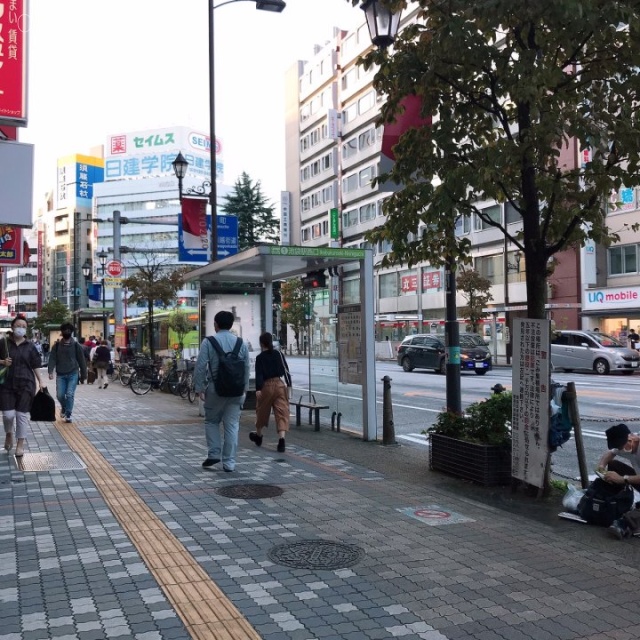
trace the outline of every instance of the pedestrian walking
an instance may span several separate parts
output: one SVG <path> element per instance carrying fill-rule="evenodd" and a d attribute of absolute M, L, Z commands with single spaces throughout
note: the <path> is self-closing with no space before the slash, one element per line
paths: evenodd
<path fill-rule="evenodd" d="M 108 386 L 107 369 L 111 361 L 111 353 L 106 340 L 102 340 L 100 344 L 95 348 L 95 352 L 92 359 L 92 364 L 96 367 L 98 385 L 98 389 L 106 389 Z"/>
<path fill-rule="evenodd" d="M 0 364 L 6 368 L 3 381 L 0 387 L 0 408 L 2 415 L 5 434 L 5 450 L 10 451 L 13 446 L 15 429 L 16 445 L 15 457 L 21 457 L 24 453 L 24 448 L 30 424 L 29 412 L 36 392 L 36 379 L 40 388 L 46 388 L 41 379 L 39 370 L 42 366 L 41 357 L 33 343 L 26 339 L 27 327 L 27 321 L 24 315 L 18 315 L 11 322 L 11 332 L 8 337 L 4 337 L 0 344 Z"/>
<path fill-rule="evenodd" d="M 61 413 L 66 423 L 72 423 L 75 390 L 79 382 L 87 379 L 87 365 L 82 348 L 73 336 L 74 326 L 67 322 L 61 325 L 60 330 L 62 338 L 56 342 L 51 351 L 48 364 L 49 379 L 53 379 L 54 371 L 56 375 L 56 395 L 61 407 Z"/>
<path fill-rule="evenodd" d="M 292 384 L 290 372 L 284 354 L 273 347 L 273 337 L 271 333 L 265 332 L 259 336 L 261 352 L 257 357 L 255 363 L 256 409 L 256 431 L 249 434 L 249 438 L 256 446 L 261 447 L 263 439 L 262 430 L 267 427 L 272 409 L 274 414 L 278 439 L 277 452 L 285 452 L 285 440 L 286 434 L 289 430 L 289 397 Z"/>
<path fill-rule="evenodd" d="M 214 318 L 215 335 L 205 339 L 201 345 L 194 373 L 194 388 L 204 402 L 205 416 L 205 433 L 207 445 L 207 457 L 202 464 L 203 468 L 208 468 L 222 461 L 224 471 L 233 472 L 235 468 L 240 414 L 248 391 L 250 369 L 249 352 L 246 345 L 230 331 L 233 325 L 234 317 L 230 311 L 219 311 Z M 237 347 L 237 353 L 233 364 L 227 371 L 227 359 L 232 357 L 232 353 Z M 224 383 L 231 383 L 232 389 L 223 389 Z M 234 374 L 240 371 L 240 376 L 230 373 L 232 367 Z M 223 428 L 222 437 L 220 426 L 222 422 Z M 237 345 L 239 339 L 241 344 Z"/>

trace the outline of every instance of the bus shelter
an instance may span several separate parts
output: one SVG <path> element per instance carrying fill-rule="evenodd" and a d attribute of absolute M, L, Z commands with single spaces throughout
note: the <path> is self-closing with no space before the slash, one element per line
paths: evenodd
<path fill-rule="evenodd" d="M 198 283 L 200 291 L 201 336 L 214 334 L 213 317 L 218 310 L 225 309 L 233 312 L 242 337 L 254 351 L 259 349 L 257 338 L 262 331 L 273 332 L 273 283 L 323 269 L 329 274 L 327 295 L 329 320 L 328 327 L 335 343 L 329 352 L 313 355 L 310 343 L 308 354 L 308 389 L 303 393 L 294 380 L 294 401 L 307 394 L 310 400 L 327 405 L 327 415 L 323 416 L 323 421 L 331 420 L 331 425 L 361 432 L 364 440 L 376 440 L 377 433 L 374 326 L 373 257 L 371 249 L 344 249 L 340 248 L 261 245 L 186 273 L 185 281 Z M 347 271 L 350 278 L 359 277 L 359 300 L 344 305 L 339 298 L 339 279 Z M 314 322 L 314 314 L 310 313 L 310 324 Z"/>

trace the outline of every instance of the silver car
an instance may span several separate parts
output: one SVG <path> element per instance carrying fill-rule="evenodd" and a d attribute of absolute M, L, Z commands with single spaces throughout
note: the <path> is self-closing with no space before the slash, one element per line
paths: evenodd
<path fill-rule="evenodd" d="M 555 370 L 561 369 L 568 372 L 575 370 L 587 370 L 604 375 L 618 371 L 628 375 L 632 374 L 640 367 L 640 354 L 635 350 L 630 349 L 611 336 L 597 332 L 573 330 L 562 330 L 553 332 L 551 342 L 551 361 Z"/>

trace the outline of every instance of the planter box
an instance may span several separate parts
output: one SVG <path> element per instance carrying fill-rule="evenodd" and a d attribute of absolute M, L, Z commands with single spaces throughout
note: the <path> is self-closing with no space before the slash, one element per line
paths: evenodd
<path fill-rule="evenodd" d="M 486 486 L 506 485 L 511 482 L 511 446 L 477 444 L 433 433 L 429 437 L 429 469 L 439 471 Z"/>

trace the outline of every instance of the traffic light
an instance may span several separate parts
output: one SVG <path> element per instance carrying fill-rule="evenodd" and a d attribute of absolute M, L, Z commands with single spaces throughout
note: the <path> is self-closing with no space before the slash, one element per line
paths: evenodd
<path fill-rule="evenodd" d="M 323 269 L 314 271 L 308 273 L 303 277 L 301 278 L 302 284 L 303 289 L 317 289 L 326 287 L 326 276 Z"/>

